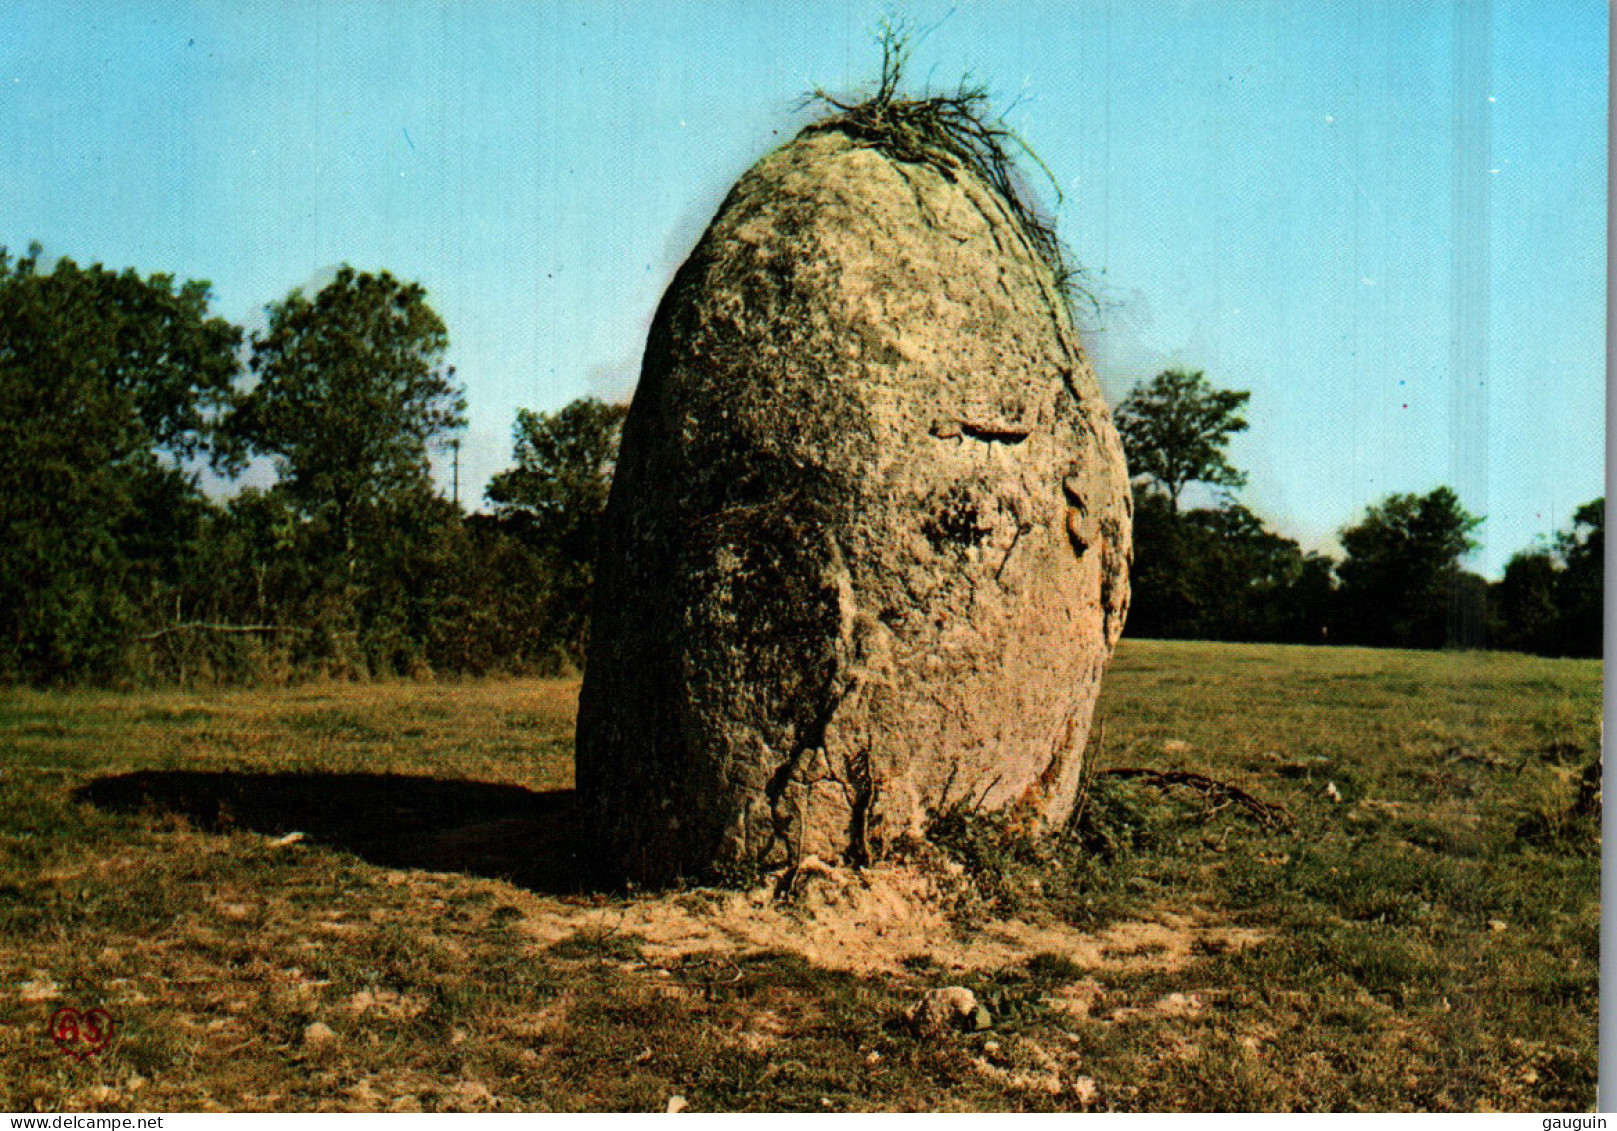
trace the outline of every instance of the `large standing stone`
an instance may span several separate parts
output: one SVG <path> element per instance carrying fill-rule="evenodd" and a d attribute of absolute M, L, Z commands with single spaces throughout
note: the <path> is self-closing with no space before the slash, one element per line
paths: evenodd
<path fill-rule="evenodd" d="M 898 161 L 835 126 L 810 129 L 760 162 L 736 186 L 665 296 L 651 330 L 607 509 L 578 725 L 577 780 L 603 865 L 620 876 L 651 884 L 782 865 L 807 856 L 868 861 L 897 836 L 920 833 L 927 814 L 962 800 L 989 809 L 1021 804 L 1052 822 L 1070 814 L 1094 702 L 1127 608 L 1131 508 L 1121 446 L 1050 272 L 997 192 L 954 160 Z"/>

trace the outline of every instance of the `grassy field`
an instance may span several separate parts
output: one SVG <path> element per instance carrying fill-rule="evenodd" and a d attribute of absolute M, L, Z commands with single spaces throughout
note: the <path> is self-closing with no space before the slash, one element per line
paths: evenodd
<path fill-rule="evenodd" d="M 695 1110 L 1589 1109 L 1595 1101 L 1599 815 L 1577 807 L 1584 770 L 1599 751 L 1600 664 L 1484 654 L 1438 654 L 1125 641 L 1108 680 L 1097 766 L 1191 770 L 1288 809 L 1294 830 L 1264 829 L 1236 807 L 1136 782 L 1097 778 L 1086 836 L 1107 855 L 1021 843 L 989 821 L 958 819 L 948 830 L 958 884 L 945 921 L 928 919 L 891 894 L 896 878 L 833 877 L 786 906 L 757 893 L 698 891 L 632 896 L 578 890 L 568 793 L 575 684 L 544 681 L 316 686 L 270 692 L 0 693 L 0 1108 L 27 1110 L 664 1110 L 675 1096 Z M 921 1038 L 903 1023 L 904 1010 L 928 988 L 967 985 L 987 1007 L 972 1030 Z M 95 1052 L 87 1030 L 61 1050 L 47 1028 L 58 1009 L 105 1010 L 112 1038 Z"/>

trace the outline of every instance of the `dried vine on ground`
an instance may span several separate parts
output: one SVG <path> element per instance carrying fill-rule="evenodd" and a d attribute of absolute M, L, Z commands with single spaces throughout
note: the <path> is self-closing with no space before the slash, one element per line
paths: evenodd
<path fill-rule="evenodd" d="M 1098 771 L 1095 776 L 1125 780 L 1137 780 L 1166 792 L 1177 785 L 1198 792 L 1208 803 L 1210 812 L 1215 812 L 1232 805 L 1253 818 L 1264 828 L 1286 830 L 1295 828 L 1295 818 L 1284 806 L 1264 801 L 1236 786 L 1195 772 L 1180 770 L 1162 771 L 1140 767 L 1113 767 Z"/>

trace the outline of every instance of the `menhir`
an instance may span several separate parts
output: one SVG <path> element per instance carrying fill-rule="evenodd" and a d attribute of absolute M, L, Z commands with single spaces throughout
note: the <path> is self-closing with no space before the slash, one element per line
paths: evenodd
<path fill-rule="evenodd" d="M 651 884 L 744 875 L 814 857 L 864 863 L 956 802 L 991 810 L 1018 805 L 1048 822 L 1062 822 L 1073 808 L 1093 707 L 1128 605 L 1131 499 L 1121 447 L 1048 262 L 1017 211 L 970 165 L 945 152 L 901 153 L 835 121 L 809 129 L 744 175 L 671 285 L 653 323 L 606 514 L 578 722 L 577 781 L 600 862 L 616 878 Z"/>

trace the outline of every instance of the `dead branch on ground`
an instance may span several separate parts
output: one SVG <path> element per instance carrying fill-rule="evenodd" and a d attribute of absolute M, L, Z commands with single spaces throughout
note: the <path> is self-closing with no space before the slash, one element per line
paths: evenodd
<path fill-rule="evenodd" d="M 1178 785 L 1202 795 L 1213 812 L 1232 805 L 1248 815 L 1264 828 L 1287 830 L 1295 828 L 1295 817 L 1283 806 L 1263 801 L 1237 786 L 1195 772 L 1180 770 L 1161 771 L 1142 767 L 1114 767 L 1096 771 L 1095 777 L 1101 777 L 1140 781 L 1166 792 Z"/>

